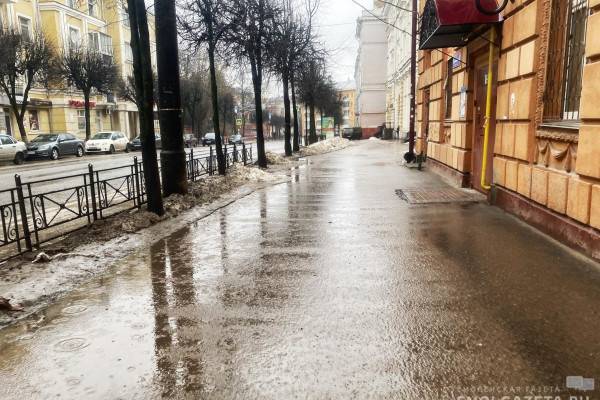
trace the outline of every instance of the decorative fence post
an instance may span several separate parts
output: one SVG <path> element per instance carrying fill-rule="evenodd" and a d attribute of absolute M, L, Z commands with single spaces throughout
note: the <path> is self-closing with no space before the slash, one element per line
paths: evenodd
<path fill-rule="evenodd" d="M 244 142 L 242 142 L 242 153 L 243 165 L 246 166 L 247 162 L 247 160 L 246 147 Z"/>
<path fill-rule="evenodd" d="M 32 245 L 30 232 L 27 218 L 27 214 L 25 206 L 25 201 L 23 193 L 23 189 L 21 179 L 17 173 L 15 176 L 15 181 L 17 193 L 20 212 L 24 238 L 26 247 L 28 251 L 32 251 Z"/>
<path fill-rule="evenodd" d="M 233 145 L 233 162 L 236 163 L 238 162 L 238 158 L 237 147 L 235 143 Z"/>
<path fill-rule="evenodd" d="M 92 201 L 92 206 L 93 220 L 96 221 L 98 220 L 97 206 L 96 189 L 94 172 L 93 165 L 88 163 L 90 190 Z"/>
<path fill-rule="evenodd" d="M 209 161 L 208 165 L 209 171 L 209 175 L 213 176 L 213 148 L 214 147 L 210 146 Z"/>
<path fill-rule="evenodd" d="M 224 148 L 224 156 L 226 169 L 230 168 L 229 167 L 229 162 L 227 149 L 227 145 L 225 143 Z"/>
<path fill-rule="evenodd" d="M 135 188 L 135 200 L 134 204 L 136 205 L 138 209 L 141 209 L 142 204 L 141 197 L 140 177 L 138 159 L 136 155 L 133 160 L 134 160 L 134 172 L 135 178 L 134 176 Z"/>
<path fill-rule="evenodd" d="M 195 176 L 194 157 L 194 150 L 192 147 L 190 150 L 190 157 L 189 155 L 190 161 L 189 160 L 190 164 L 189 172 L 190 170 L 191 180 L 189 176 L 188 179 L 190 179 L 192 183 L 193 182 L 195 181 Z"/>

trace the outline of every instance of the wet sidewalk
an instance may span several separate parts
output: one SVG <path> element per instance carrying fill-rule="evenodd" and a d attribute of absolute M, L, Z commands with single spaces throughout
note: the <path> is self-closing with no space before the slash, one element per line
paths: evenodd
<path fill-rule="evenodd" d="M 311 158 L 309 164 L 294 171 L 291 182 L 260 190 L 161 241 L 142 245 L 137 253 L 54 305 L 45 312 L 0 332 L 0 399 L 122 399 L 183 398 L 346 399 L 355 398 L 440 399 L 464 396 L 536 394 L 549 396 L 585 395 L 600 399 L 600 391 L 583 391 L 564 388 L 568 375 L 600 379 L 600 275 L 597 264 L 580 257 L 496 209 L 481 203 L 409 205 L 395 194 L 396 189 L 447 188 L 435 175 L 399 167 L 403 148 L 397 144 L 366 141 L 341 151 Z"/>

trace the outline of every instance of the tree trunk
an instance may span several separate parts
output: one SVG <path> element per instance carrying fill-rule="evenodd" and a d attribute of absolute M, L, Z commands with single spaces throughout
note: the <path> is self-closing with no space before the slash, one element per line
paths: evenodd
<path fill-rule="evenodd" d="M 86 141 L 91 139 L 91 135 L 90 111 L 90 92 L 88 91 L 84 91 L 84 104 L 85 126 L 85 135 Z"/>
<path fill-rule="evenodd" d="M 148 210 L 159 215 L 164 215 L 164 210 L 160 182 L 155 139 L 153 106 L 154 102 L 152 69 L 149 36 L 144 0 L 127 0 L 131 31 L 131 41 L 134 65 L 134 74 L 139 107 L 140 135 L 142 146 L 142 158 Z"/>
<path fill-rule="evenodd" d="M 250 61 L 251 65 L 251 68 L 256 110 L 256 133 L 258 166 L 262 168 L 267 168 L 267 163 L 264 140 L 263 125 L 262 92 L 262 79 L 261 72 L 257 64 L 257 60 L 252 57 Z"/>
<path fill-rule="evenodd" d="M 316 118 L 315 107 L 314 103 L 310 103 L 310 125 L 309 140 L 309 144 L 312 144 L 317 142 L 318 141 L 316 131 Z"/>
<path fill-rule="evenodd" d="M 24 143 L 28 143 L 28 139 L 24 124 L 24 118 L 17 113 L 15 115 L 17 122 L 17 124 L 21 138 Z"/>
<path fill-rule="evenodd" d="M 308 105 L 309 104 L 305 103 L 305 136 L 304 134 L 305 140 L 305 145 L 308 146 L 309 144 L 309 119 L 308 121 L 309 114 L 309 110 Z"/>
<path fill-rule="evenodd" d="M 211 44 L 208 51 L 209 55 L 210 78 L 211 84 L 211 94 L 213 113 L 213 125 L 215 132 L 215 143 L 218 168 L 219 175 L 225 175 L 226 171 L 226 159 L 225 161 L 222 145 L 222 140 L 220 131 L 219 120 L 218 90 L 215 62 L 215 50 L 214 45 Z"/>
<path fill-rule="evenodd" d="M 163 195 L 168 196 L 172 194 L 184 194 L 188 193 L 187 170 L 186 165 L 187 159 L 184 147 L 182 112 L 181 105 L 178 43 L 175 8 L 175 3 L 171 0 L 155 0 L 156 42 L 159 93 L 158 97 L 159 115 L 162 145 L 160 154 Z"/>
<path fill-rule="evenodd" d="M 289 84 L 289 77 L 287 72 L 282 74 L 283 91 L 284 105 L 284 117 L 285 123 L 284 138 L 285 156 L 292 156 L 291 133 L 291 116 L 290 107 Z"/>
<path fill-rule="evenodd" d="M 295 83 L 294 74 L 292 73 L 290 82 L 291 82 L 292 101 L 293 119 L 294 123 L 293 146 L 293 152 L 299 151 L 300 132 L 298 116 L 298 112 L 297 101 L 295 91 Z"/>

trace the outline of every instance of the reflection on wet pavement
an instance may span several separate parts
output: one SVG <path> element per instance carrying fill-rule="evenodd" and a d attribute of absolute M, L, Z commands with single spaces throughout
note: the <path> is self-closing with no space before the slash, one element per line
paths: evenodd
<path fill-rule="evenodd" d="M 85 285 L 39 315 L 0 332 L 0 398 L 138 399 L 159 398 L 371 398 L 440 399 L 460 395 L 489 394 L 499 387 L 513 387 L 509 395 L 528 391 L 553 390 L 542 394 L 565 395 L 565 378 L 570 375 L 600 378 L 600 279 L 595 265 L 567 251 L 495 209 L 482 204 L 409 206 L 396 197 L 394 189 L 443 185 L 434 176 L 400 168 L 401 146 L 367 143 L 311 160 L 309 165 L 291 171 L 291 183 L 259 191 L 165 239 L 149 244 L 105 275 Z"/>

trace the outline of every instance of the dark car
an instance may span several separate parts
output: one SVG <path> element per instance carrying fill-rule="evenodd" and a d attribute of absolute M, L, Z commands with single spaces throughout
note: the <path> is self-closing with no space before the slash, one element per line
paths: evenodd
<path fill-rule="evenodd" d="M 359 126 L 358 128 L 344 128 L 342 133 L 342 137 L 347 139 L 354 140 L 358 140 L 362 139 L 362 130 Z"/>
<path fill-rule="evenodd" d="M 197 147 L 198 143 L 198 139 L 197 139 L 196 135 L 192 134 L 185 134 L 184 137 L 184 144 L 186 148 L 192 148 Z"/>
<path fill-rule="evenodd" d="M 216 133 L 206 133 L 203 138 L 202 141 L 202 145 L 205 146 L 209 145 L 213 145 L 216 143 L 215 134 Z"/>
<path fill-rule="evenodd" d="M 241 135 L 237 134 L 229 137 L 228 143 L 231 144 L 241 144 L 243 143 L 243 139 Z"/>
<path fill-rule="evenodd" d="M 82 157 L 85 153 L 85 144 L 83 140 L 77 138 L 73 135 L 68 133 L 54 133 L 50 134 L 40 134 L 27 145 L 27 158 L 48 158 L 52 160 L 57 160 L 59 157 L 67 155 L 75 155 L 78 157 Z"/>
<path fill-rule="evenodd" d="M 140 136 L 136 136 L 129 144 L 128 151 L 137 151 L 141 150 L 142 147 L 141 140 Z M 161 136 L 157 134 L 155 136 L 156 148 L 161 150 L 162 146 Z"/>

